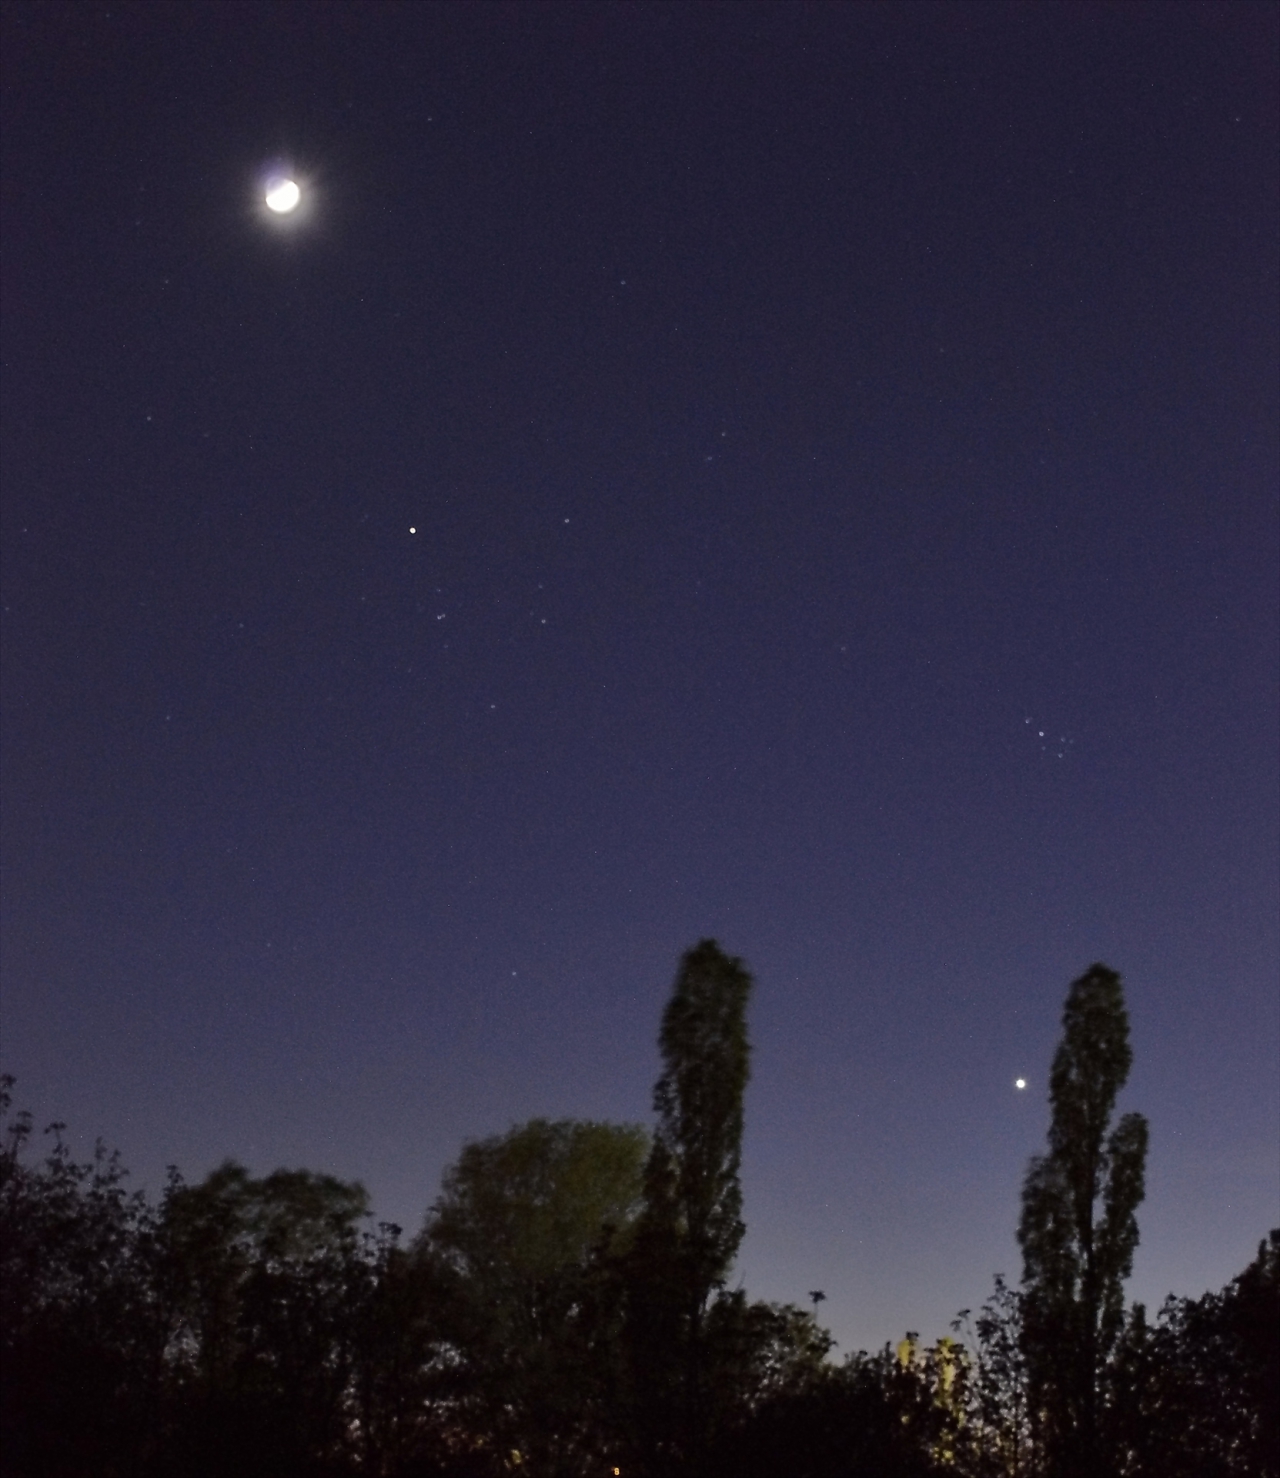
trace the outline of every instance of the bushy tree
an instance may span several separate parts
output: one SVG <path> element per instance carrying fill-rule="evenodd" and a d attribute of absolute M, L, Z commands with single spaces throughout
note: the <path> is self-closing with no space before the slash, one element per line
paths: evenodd
<path fill-rule="evenodd" d="M 813 1313 L 793 1305 L 749 1300 L 741 1289 L 721 1294 L 709 1306 L 706 1322 L 708 1383 L 713 1443 L 721 1440 L 725 1433 L 746 1423 L 762 1407 L 808 1385 L 827 1370 L 826 1360 L 835 1343 L 829 1333 L 818 1325 Z"/>
<path fill-rule="evenodd" d="M 358 1361 L 358 1332 L 370 1287 L 370 1272 L 358 1225 L 368 1212 L 363 1186 L 302 1170 L 280 1170 L 260 1179 L 229 1160 L 196 1186 L 172 1179 L 162 1206 L 160 1286 L 173 1313 L 168 1375 L 180 1413 L 173 1436 L 175 1453 L 187 1473 L 285 1474 L 336 1471 L 350 1455 L 353 1388 Z"/>
<path fill-rule="evenodd" d="M 1127 1113 L 1110 1129 L 1116 1096 L 1127 1079 L 1133 1056 L 1120 976 L 1098 963 L 1071 985 L 1063 1013 L 1063 1035 L 1054 1058 L 1050 1078 L 1051 1121 L 1048 1154 L 1033 1159 L 1024 1183 L 1019 1239 L 1023 1254 L 1022 1340 L 1028 1370 L 1031 1417 L 1054 1478 L 1102 1478 L 1110 1464 L 1101 1442 L 1103 1375 L 1124 1324 L 1123 1283 L 1130 1273 L 1138 1236 L 1136 1210 L 1143 1196 L 1148 1126 L 1141 1114 Z"/>
<path fill-rule="evenodd" d="M 50 1125 L 52 1147 L 44 1160 L 31 1165 L 23 1156 L 33 1128 L 29 1113 L 10 1120 L 0 1155 L 0 1443 L 7 1472 L 63 1478 L 144 1470 L 153 1456 L 168 1325 L 154 1285 L 155 1217 L 141 1194 L 127 1194 L 120 1160 L 98 1144 L 91 1162 L 76 1162 L 64 1140 L 62 1124 Z M 9 1111 L 13 1079 L 0 1078 L 0 1115 Z"/>
<path fill-rule="evenodd" d="M 75 1162 L 57 1125 L 46 1159 L 29 1163 L 30 1115 L 13 1118 L 0 1154 L 0 1443 L 6 1472 L 24 1478 L 189 1478 L 199 1474 L 304 1478 L 410 1470 L 405 1459 L 430 1448 L 423 1435 L 423 1377 L 439 1345 L 424 1336 L 424 1300 L 389 1227 L 376 1237 L 358 1232 L 366 1201 L 361 1187 L 304 1171 L 280 1171 L 259 1180 L 230 1161 L 196 1186 L 174 1174 L 159 1207 L 126 1190 L 119 1160 L 99 1146 L 91 1162 Z M 0 1112 L 8 1107 L 10 1080 L 0 1082 Z"/>
<path fill-rule="evenodd" d="M 969 1398 L 968 1369 L 963 1350 L 950 1339 L 923 1350 L 911 1336 L 894 1351 L 887 1346 L 875 1355 L 860 1351 L 839 1364 L 809 1364 L 793 1378 L 775 1385 L 734 1427 L 719 1435 L 703 1472 L 716 1478 L 902 1478 L 938 1478 L 972 1472 L 964 1418 Z"/>
<path fill-rule="evenodd" d="M 158 1475 L 317 1478 L 442 1472 L 451 1451 L 451 1361 L 441 1328 L 440 1291 L 398 1243 L 399 1229 L 386 1224 L 364 1231 L 368 1200 L 362 1185 L 303 1170 L 278 1170 L 260 1179 L 230 1160 L 193 1186 L 173 1174 L 158 1214 L 153 1286 L 170 1319 L 165 1374 L 168 1417 Z"/>
<path fill-rule="evenodd" d="M 1260 1245 L 1256 1260 L 1223 1290 L 1194 1299 L 1169 1297 L 1154 1326 L 1148 1324 L 1141 1306 L 1136 1308 L 1119 1350 L 1113 1376 L 1112 1438 L 1125 1478 L 1275 1478 L 1280 1472 L 1280 1232 L 1278 1228 Z"/>
<path fill-rule="evenodd" d="M 497 1472 L 517 1452 L 522 1468 L 557 1477 L 606 1471 L 606 1461 L 618 1446 L 618 1323 L 621 1316 L 616 1262 L 629 1241 L 639 1206 L 648 1135 L 639 1126 L 537 1119 L 496 1137 L 468 1144 L 450 1169 L 415 1250 L 442 1294 L 443 1327 L 458 1359 L 456 1387 L 458 1428 L 467 1431 Z"/>
<path fill-rule="evenodd" d="M 1032 1430 L 1028 1368 L 1023 1336 L 1023 1300 L 1020 1291 L 1009 1286 L 1002 1275 L 996 1275 L 994 1290 L 974 1321 L 971 1342 L 975 1354 L 970 1392 L 971 1446 L 970 1468 L 978 1478 L 1030 1478 L 1039 1468 Z M 967 1324 L 969 1311 L 965 1310 L 952 1325 L 958 1330 Z"/>

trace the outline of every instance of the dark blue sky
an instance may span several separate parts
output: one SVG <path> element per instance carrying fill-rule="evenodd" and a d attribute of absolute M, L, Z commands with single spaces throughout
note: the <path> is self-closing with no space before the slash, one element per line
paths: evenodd
<path fill-rule="evenodd" d="M 535 1115 L 649 1119 L 659 1017 L 681 950 L 711 934 L 755 971 L 741 1273 L 755 1295 L 803 1301 L 814 1287 L 844 1348 L 944 1326 L 1019 1266 L 1013 1234 L 1025 1161 L 1044 1144 L 1046 1076 L 1068 982 L 1099 958 L 1126 977 L 1136 1063 L 1124 1104 L 1149 1114 L 1153 1140 L 1133 1294 L 1197 1293 L 1237 1273 L 1280 1212 L 1278 852 L 1277 11 L 1272 5 L 190 5 L 9 3 L 3 29 L 4 1065 L 40 1116 L 68 1118 L 81 1149 L 100 1132 L 151 1187 L 169 1161 L 196 1177 L 230 1154 L 261 1172 L 287 1162 L 365 1180 L 379 1214 L 416 1229 L 460 1143 Z M 306 188 L 300 219 L 268 221 L 260 182 L 282 160 Z"/>

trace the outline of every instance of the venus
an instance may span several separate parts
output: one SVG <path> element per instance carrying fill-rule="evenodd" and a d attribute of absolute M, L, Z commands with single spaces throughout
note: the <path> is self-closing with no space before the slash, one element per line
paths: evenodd
<path fill-rule="evenodd" d="M 289 213 L 297 207 L 300 199 L 300 189 L 296 182 L 287 178 L 278 178 L 269 182 L 265 197 L 268 208 L 277 213 Z"/>

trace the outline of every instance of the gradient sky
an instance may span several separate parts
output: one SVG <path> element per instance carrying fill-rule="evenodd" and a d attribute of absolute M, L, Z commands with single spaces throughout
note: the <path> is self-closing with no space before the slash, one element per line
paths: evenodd
<path fill-rule="evenodd" d="M 8 3 L 3 31 L 4 1064 L 39 1117 L 68 1119 L 80 1153 L 100 1133 L 153 1190 L 171 1161 L 196 1178 L 230 1154 L 260 1173 L 286 1163 L 365 1180 L 377 1213 L 415 1232 L 460 1144 L 539 1114 L 649 1121 L 659 1019 L 682 950 L 710 934 L 755 972 L 740 1274 L 754 1296 L 804 1301 L 813 1288 L 843 1349 L 929 1334 L 1020 1268 L 1014 1234 L 1022 1172 L 1045 1138 L 1047 1073 L 1068 983 L 1097 959 L 1125 975 L 1136 1064 L 1122 1104 L 1151 1118 L 1148 1191 L 1132 1293 L 1151 1302 L 1224 1284 L 1280 1219 L 1278 651 L 1277 10 L 1272 4 L 564 5 Z M 305 188 L 298 218 L 268 220 L 262 180 L 283 162 Z"/>

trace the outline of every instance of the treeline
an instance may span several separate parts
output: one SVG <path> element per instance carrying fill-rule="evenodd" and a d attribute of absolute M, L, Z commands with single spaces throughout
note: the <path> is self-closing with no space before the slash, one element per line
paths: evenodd
<path fill-rule="evenodd" d="M 910 1334 L 895 1348 L 833 1360 L 833 1342 L 807 1309 L 750 1300 L 727 1281 L 744 1231 L 738 1170 L 749 1059 L 746 1011 L 752 980 L 741 963 L 705 940 L 684 956 L 661 1025 L 655 1128 L 539 1119 L 462 1148 L 420 1233 L 406 1244 L 395 1226 L 371 1228 L 363 1187 L 300 1169 L 257 1178 L 230 1161 L 193 1186 L 174 1172 L 157 1203 L 127 1191 L 120 1162 L 100 1148 L 88 1164 L 73 1159 L 56 1124 L 46 1158 L 32 1161 L 30 1115 L 13 1116 L 0 1157 L 0 1460 L 15 1478 L 488 1478 L 515 1473 L 547 1478 L 927 1478 L 1231 1478 L 1280 1472 L 1280 1232 L 1272 1232 L 1253 1263 L 1219 1293 L 1168 1301 L 1153 1321 L 1122 1297 L 1138 1235 L 1147 1131 L 1139 1115 L 1111 1116 L 1132 1059 L 1119 976 L 1096 965 L 1070 987 L 1050 1083 L 1052 1122 L 1047 1151 L 1028 1168 L 1019 1231 L 1025 1267 L 1018 1289 L 998 1278 L 986 1306 L 928 1349 Z"/>

